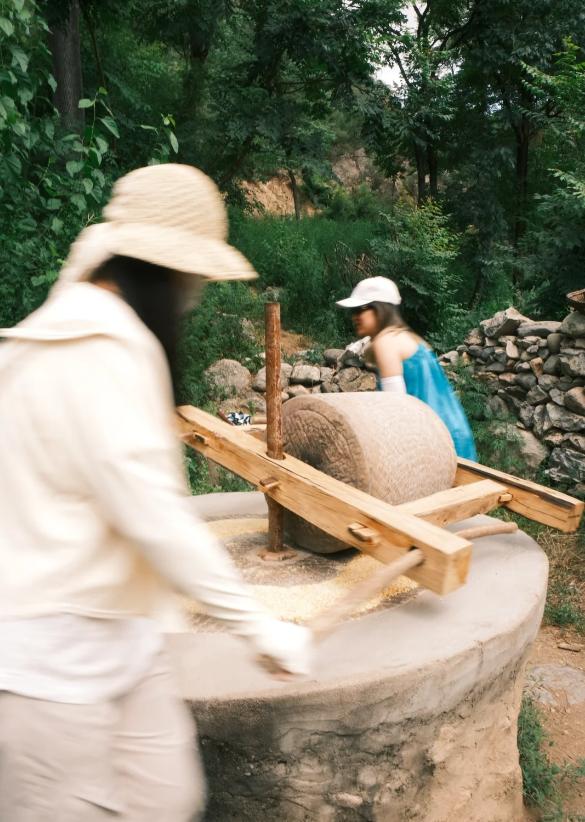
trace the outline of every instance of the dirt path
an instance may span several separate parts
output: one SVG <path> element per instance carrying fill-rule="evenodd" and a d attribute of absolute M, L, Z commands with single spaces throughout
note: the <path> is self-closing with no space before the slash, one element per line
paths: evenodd
<path fill-rule="evenodd" d="M 585 637 L 567 630 L 548 626 L 542 628 L 533 646 L 526 671 L 528 691 L 538 705 L 544 727 L 552 744 L 547 753 L 551 761 L 558 765 L 578 763 L 585 755 Z M 566 821 L 585 818 L 585 778 L 572 785 L 566 784 L 564 792 L 565 799 Z M 557 647 L 563 643 L 582 647 L 579 653 Z"/>

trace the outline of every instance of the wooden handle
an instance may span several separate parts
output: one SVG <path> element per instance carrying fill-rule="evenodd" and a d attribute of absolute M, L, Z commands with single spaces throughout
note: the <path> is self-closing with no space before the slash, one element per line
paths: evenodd
<path fill-rule="evenodd" d="M 488 536 L 503 534 L 515 533 L 518 529 L 518 525 L 514 522 L 497 521 L 488 525 L 465 529 L 457 532 L 457 535 L 470 541 Z"/>
<path fill-rule="evenodd" d="M 396 578 L 422 563 L 424 559 L 424 553 L 419 549 L 414 549 L 389 564 L 359 584 L 347 594 L 334 603 L 330 610 L 318 615 L 309 625 L 317 642 L 333 631 L 342 620 L 352 614 L 356 608 L 383 590 Z"/>
<path fill-rule="evenodd" d="M 317 642 L 332 632 L 342 620 L 350 616 L 358 607 L 372 598 L 387 587 L 394 579 L 421 564 L 424 560 L 424 553 L 419 549 L 413 549 L 371 576 L 359 584 L 347 594 L 334 603 L 330 610 L 322 613 L 308 624 Z M 457 532 L 458 536 L 471 540 L 494 535 L 512 533 L 518 530 L 517 524 L 513 522 L 496 521 L 487 525 L 467 529 Z"/>

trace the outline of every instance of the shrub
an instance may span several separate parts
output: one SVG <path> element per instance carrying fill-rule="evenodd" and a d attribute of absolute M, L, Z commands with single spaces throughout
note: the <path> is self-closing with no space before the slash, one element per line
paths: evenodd
<path fill-rule="evenodd" d="M 372 240 L 371 247 L 377 259 L 377 272 L 396 281 L 402 293 L 405 317 L 420 333 L 425 334 L 441 326 L 448 311 L 456 305 L 456 297 L 459 281 L 454 264 L 458 251 L 460 239 L 437 204 L 430 202 L 416 209 L 406 204 L 397 204 L 392 211 L 382 215 L 386 226 L 383 235 Z"/>
<path fill-rule="evenodd" d="M 274 217 L 252 218 L 239 215 L 232 221 L 232 241 L 251 261 L 260 275 L 257 288 L 277 287 L 282 307 L 283 322 L 288 329 L 308 334 L 326 345 L 334 345 L 346 339 L 350 332 L 349 318 L 335 306 L 335 301 L 345 296 L 359 280 L 375 271 L 375 263 L 369 247 L 371 238 L 378 229 L 376 223 L 365 221 L 338 222 L 321 217 L 309 218 L 299 221 Z"/>
<path fill-rule="evenodd" d="M 208 393 L 204 380 L 203 373 L 210 364 L 221 358 L 235 359 L 253 368 L 259 368 L 261 364 L 259 357 L 262 345 L 255 337 L 252 328 L 242 321 L 247 320 L 259 322 L 262 316 L 263 302 L 254 290 L 242 282 L 210 284 L 205 290 L 201 304 L 185 319 L 179 352 L 180 370 L 178 402 L 202 406 L 207 399 Z"/>

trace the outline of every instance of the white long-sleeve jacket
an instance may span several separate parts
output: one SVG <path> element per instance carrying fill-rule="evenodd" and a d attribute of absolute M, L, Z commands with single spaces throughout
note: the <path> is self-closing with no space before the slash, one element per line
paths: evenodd
<path fill-rule="evenodd" d="M 210 614 L 224 621 L 235 632 L 252 640 L 260 651 L 279 658 L 292 671 L 306 668 L 305 638 L 278 630 L 286 627 L 267 616 L 250 595 L 223 548 L 189 506 L 180 446 L 174 432 L 172 391 L 162 347 L 129 306 L 118 296 L 86 282 L 59 286 L 41 308 L 16 327 L 1 331 L 0 365 L 0 618 L 29 617 L 63 612 L 110 619 L 153 614 L 174 590 L 198 599 Z"/>

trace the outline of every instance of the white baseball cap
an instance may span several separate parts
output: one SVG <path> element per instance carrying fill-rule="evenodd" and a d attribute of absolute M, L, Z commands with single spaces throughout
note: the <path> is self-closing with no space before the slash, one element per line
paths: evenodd
<path fill-rule="evenodd" d="M 364 306 L 374 302 L 382 302 L 394 305 L 401 305 L 402 299 L 399 290 L 395 283 L 387 277 L 377 276 L 362 280 L 357 285 L 348 298 L 339 301 L 335 304 L 345 308 L 354 308 Z"/>

